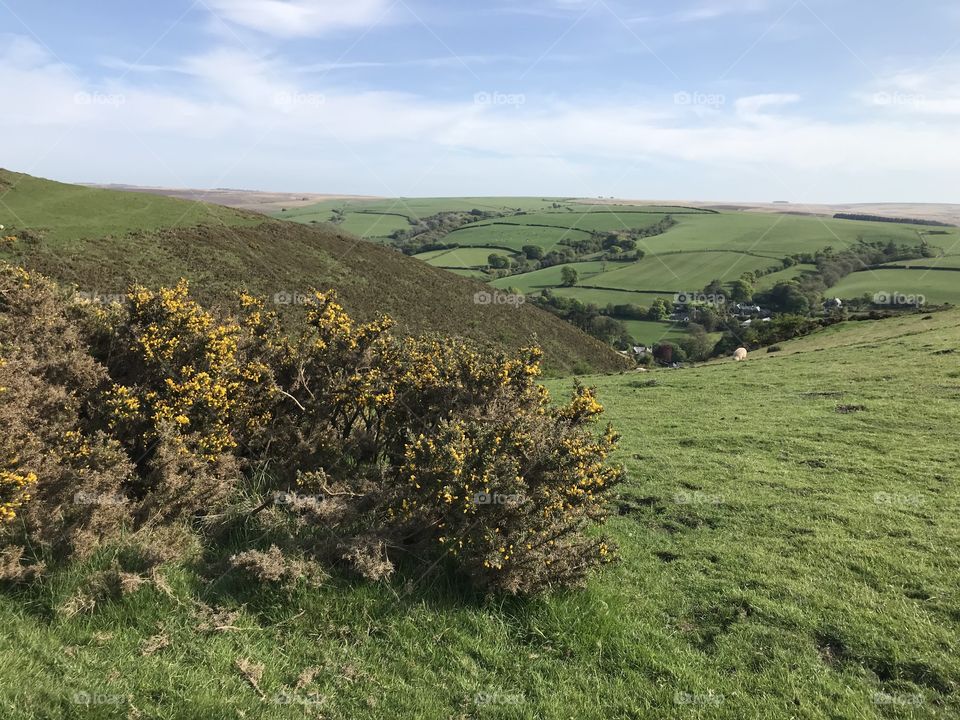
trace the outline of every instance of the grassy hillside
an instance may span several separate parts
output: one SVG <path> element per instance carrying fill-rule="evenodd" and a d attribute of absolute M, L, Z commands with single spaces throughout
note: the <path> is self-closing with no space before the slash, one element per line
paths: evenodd
<path fill-rule="evenodd" d="M 10 718 L 143 717 L 205 718 L 225 714 L 263 718 L 646 718 L 858 720 L 954 718 L 960 713 L 960 594 L 958 453 L 955 432 L 960 405 L 960 311 L 838 326 L 741 363 L 726 361 L 688 370 L 593 378 L 612 422 L 625 433 L 620 454 L 630 475 L 610 528 L 621 544 L 622 560 L 580 593 L 505 602 L 470 596 L 445 579 L 401 576 L 385 587 L 333 579 L 317 590 L 254 592 L 226 574 L 210 584 L 182 564 L 164 571 L 159 581 L 74 616 L 69 602 L 87 574 L 110 563 L 109 551 L 29 592 L 0 594 L 1 712 Z M 568 380 L 549 383 L 555 394 L 567 390 Z M 76 698 L 101 700 L 79 710 Z"/>
<path fill-rule="evenodd" d="M 6 226 L 5 234 L 30 228 L 41 239 L 21 240 L 10 246 L 0 244 L 0 258 L 23 264 L 58 280 L 76 285 L 79 291 L 107 295 L 122 294 L 131 283 L 174 284 L 181 276 L 191 280 L 198 298 L 215 301 L 230 299 L 239 288 L 282 300 L 308 293 L 311 288 L 336 288 L 346 307 L 360 318 L 369 318 L 383 312 L 396 318 L 402 330 L 414 333 L 437 332 L 513 348 L 536 342 L 543 346 L 548 366 L 553 372 L 620 369 L 623 360 L 606 346 L 548 314 L 530 306 L 476 303 L 475 294 L 490 289 L 479 282 L 436 269 L 392 250 L 356 239 L 341 232 L 271 220 L 261 215 L 147 194 L 84 188 L 0 171 L 0 223 Z"/>

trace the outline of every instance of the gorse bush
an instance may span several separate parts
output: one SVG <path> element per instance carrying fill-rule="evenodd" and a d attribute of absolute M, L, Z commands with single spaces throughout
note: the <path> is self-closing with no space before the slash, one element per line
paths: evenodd
<path fill-rule="evenodd" d="M 191 300 L 186 282 L 158 291 L 132 288 L 126 303 L 109 306 L 69 303 L 43 280 L 43 304 L 3 294 L 0 379 L 13 364 L 35 380 L 42 392 L 63 400 L 56 432 L 33 434 L 35 451 L 24 456 L 0 442 L 0 498 L 8 524 L 43 496 L 45 505 L 80 492 L 115 497 L 108 524 L 62 512 L 47 515 L 45 533 L 169 524 L 200 515 L 250 516 L 282 528 L 299 562 L 340 563 L 369 578 L 387 577 L 401 559 L 459 571 L 480 589 L 524 594 L 582 581 L 592 569 L 612 558 L 612 547 L 591 530 L 605 517 L 606 500 L 622 473 L 607 460 L 618 439 L 613 429 L 594 429 L 602 408 L 590 388 L 578 387 L 568 404 L 554 404 L 539 382 L 541 353 L 534 347 L 513 356 L 478 349 L 459 340 L 394 337 L 389 318 L 356 324 L 330 294 L 317 293 L 303 310 L 302 322 L 289 332 L 255 297 L 240 295 L 236 317 L 220 316 Z M 42 341 L 48 357 L 69 358 L 84 372 L 58 375 L 27 358 Z M 241 488 L 254 469 L 261 480 L 259 505 L 251 507 Z M 21 271 L 5 269 L 5 287 L 29 285 Z M 25 430 L 14 416 L 4 412 L 2 428 Z M 40 526 L 23 523 L 21 535 L 37 534 Z M 55 467 L 39 459 L 44 451 L 56 459 Z M 49 338 L 52 317 L 60 338 Z M 19 337 L 19 349 L 5 344 Z"/>
<path fill-rule="evenodd" d="M 66 302 L 52 283 L 19 269 L 0 265 L 0 490 L 0 546 L 6 546 L 8 557 L 21 555 L 24 546 L 30 545 L 38 557 L 46 554 L 85 555 L 103 538 L 115 534 L 129 512 L 124 486 L 133 476 L 133 467 L 117 442 L 92 424 L 86 410 L 109 381 L 106 371 L 93 360 Z M 19 563 L 4 563 L 4 576 L 17 576 L 23 569 Z"/>

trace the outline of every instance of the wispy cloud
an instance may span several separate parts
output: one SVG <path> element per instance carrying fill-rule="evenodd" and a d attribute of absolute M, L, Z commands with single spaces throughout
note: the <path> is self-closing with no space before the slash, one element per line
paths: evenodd
<path fill-rule="evenodd" d="M 315 36 L 348 27 L 368 27 L 384 20 L 392 5 L 388 0 L 207 0 L 207 7 L 224 21 L 274 36 L 287 38 Z"/>

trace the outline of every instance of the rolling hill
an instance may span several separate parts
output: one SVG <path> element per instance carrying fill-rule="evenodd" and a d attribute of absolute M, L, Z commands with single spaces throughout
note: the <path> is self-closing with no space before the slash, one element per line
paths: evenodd
<path fill-rule="evenodd" d="M 610 371 L 622 368 L 623 359 L 605 345 L 556 318 L 529 305 L 477 304 L 476 295 L 490 289 L 480 282 L 437 269 L 385 247 L 366 242 L 338 230 L 277 221 L 255 213 L 160 196 L 69 185 L 0 170 L 0 223 L 6 227 L 4 235 L 21 235 L 21 239 L 0 249 L 0 258 L 31 267 L 89 294 L 112 295 L 123 293 L 132 282 L 150 285 L 171 284 L 181 277 L 190 279 L 196 295 L 204 300 L 226 302 L 241 288 L 285 302 L 313 289 L 336 289 L 346 308 L 362 319 L 385 313 L 395 318 L 401 331 L 418 334 L 429 332 L 463 336 L 478 342 L 514 349 L 535 342 L 543 347 L 548 371 Z"/>

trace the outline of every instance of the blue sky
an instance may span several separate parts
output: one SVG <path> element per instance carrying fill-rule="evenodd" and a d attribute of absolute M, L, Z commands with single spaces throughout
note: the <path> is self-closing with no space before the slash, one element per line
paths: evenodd
<path fill-rule="evenodd" d="M 171 0 L 159 3 L 0 0 L 0 83 L 5 109 L 0 118 L 0 166 L 63 180 L 399 196 L 466 195 L 616 196 L 625 198 L 819 202 L 957 201 L 960 173 L 960 11 L 955 3 L 823 0 L 680 0 L 670 3 L 611 0 L 448 1 L 430 0 Z"/>

